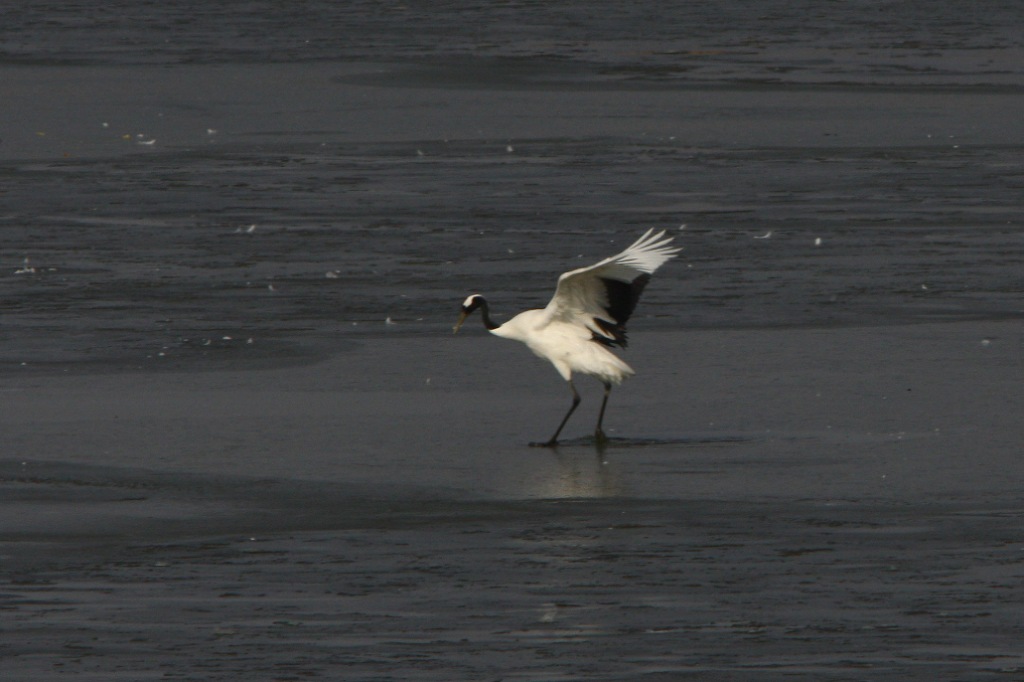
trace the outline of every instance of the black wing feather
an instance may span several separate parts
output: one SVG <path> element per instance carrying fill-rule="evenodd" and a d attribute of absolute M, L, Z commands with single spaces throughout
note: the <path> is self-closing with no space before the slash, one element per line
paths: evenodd
<path fill-rule="evenodd" d="M 608 338 L 595 333 L 593 340 L 609 346 L 617 345 L 625 348 L 628 344 L 627 334 L 625 326 L 633 312 L 644 289 L 651 278 L 649 274 L 642 274 L 630 282 L 625 282 L 608 278 L 600 278 L 606 290 L 607 305 L 604 307 L 610 319 L 595 318 L 595 322 L 601 330 L 613 338 Z"/>

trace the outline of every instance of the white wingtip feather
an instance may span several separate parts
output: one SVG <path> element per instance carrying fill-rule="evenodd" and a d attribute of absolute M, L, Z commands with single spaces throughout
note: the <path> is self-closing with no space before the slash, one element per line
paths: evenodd
<path fill-rule="evenodd" d="M 674 238 L 666 235 L 664 229 L 656 234 L 653 227 L 621 253 L 617 260 L 622 264 L 634 267 L 644 273 L 651 274 L 667 261 L 674 257 L 680 252 L 682 248 L 670 246 Z"/>

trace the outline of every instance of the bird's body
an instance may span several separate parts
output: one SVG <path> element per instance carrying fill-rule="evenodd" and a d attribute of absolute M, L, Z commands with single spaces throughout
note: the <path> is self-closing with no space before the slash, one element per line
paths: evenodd
<path fill-rule="evenodd" d="M 626 378 L 635 374 L 632 368 L 602 344 L 593 340 L 592 333 L 586 328 L 573 323 L 560 320 L 552 320 L 545 308 L 525 311 L 490 332 L 496 336 L 523 342 L 536 356 L 550 361 L 565 381 L 570 381 L 574 372 L 592 376 L 607 384 L 618 385 Z"/>
<path fill-rule="evenodd" d="M 611 347 L 627 345 L 625 325 L 652 273 L 665 262 L 676 255 L 680 249 L 669 246 L 672 240 L 662 232 L 654 234 L 653 228 L 622 252 L 588 267 L 565 272 L 559 279 L 555 294 L 545 308 L 526 310 L 499 326 L 490 319 L 488 302 L 478 294 L 470 295 L 463 304 L 460 318 L 454 328 L 456 332 L 469 314 L 480 308 L 485 326 L 493 335 L 523 342 L 536 355 L 551 362 L 573 392 L 573 403 L 552 438 L 542 445 L 555 446 L 561 430 L 581 400 L 571 379 L 575 373 L 593 376 L 605 385 L 605 393 L 595 433 L 597 440 L 604 440 L 602 421 L 610 389 L 634 374 L 632 368 L 611 351 Z"/>

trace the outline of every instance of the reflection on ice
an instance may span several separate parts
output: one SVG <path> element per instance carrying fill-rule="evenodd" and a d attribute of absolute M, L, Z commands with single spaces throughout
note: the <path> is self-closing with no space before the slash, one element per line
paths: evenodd
<path fill-rule="evenodd" d="M 545 498 L 596 498 L 620 496 L 626 494 L 618 466 L 604 458 L 603 448 L 582 448 L 569 451 L 561 450 L 552 451 L 558 465 L 558 476 L 546 481 L 542 491 L 537 491 Z"/>
<path fill-rule="evenodd" d="M 557 464 L 556 475 L 543 476 L 531 486 L 530 495 L 542 498 L 575 498 L 586 499 L 630 496 L 635 494 L 623 477 L 623 462 L 629 460 L 629 452 L 639 448 L 662 447 L 677 448 L 681 446 L 700 447 L 735 444 L 751 441 L 750 437 L 738 435 L 697 435 L 688 437 L 666 438 L 631 437 L 611 437 L 602 442 L 590 436 L 560 441 L 558 447 L 551 449 L 551 455 Z"/>

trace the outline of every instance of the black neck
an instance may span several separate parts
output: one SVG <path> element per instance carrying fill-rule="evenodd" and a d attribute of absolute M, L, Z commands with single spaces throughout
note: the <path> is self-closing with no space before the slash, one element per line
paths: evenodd
<path fill-rule="evenodd" d="M 480 301 L 480 311 L 484 326 L 489 330 L 493 330 L 501 326 L 495 323 L 494 323 L 489 314 L 489 305 L 485 299 L 481 298 Z"/>

